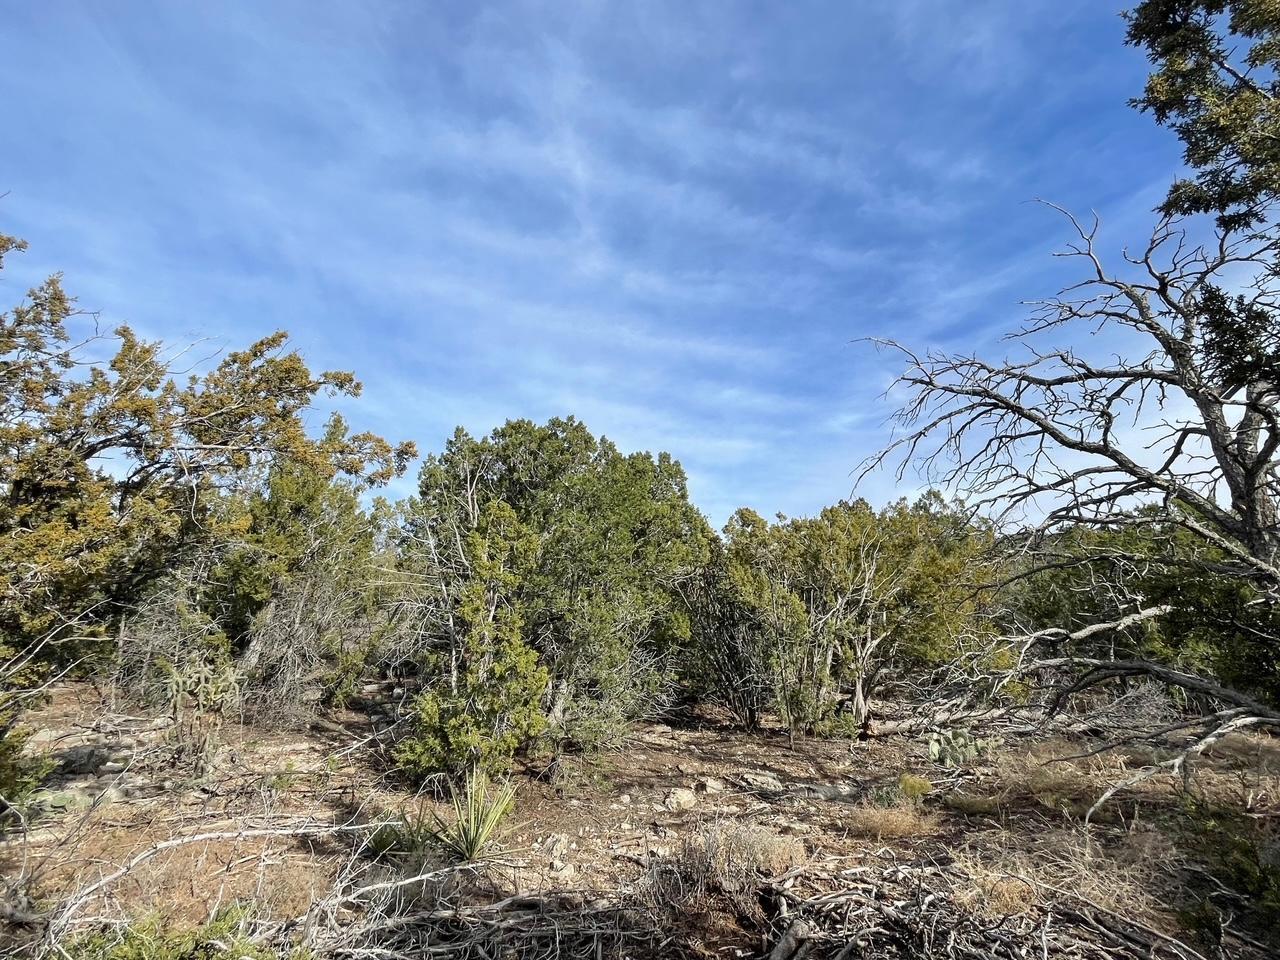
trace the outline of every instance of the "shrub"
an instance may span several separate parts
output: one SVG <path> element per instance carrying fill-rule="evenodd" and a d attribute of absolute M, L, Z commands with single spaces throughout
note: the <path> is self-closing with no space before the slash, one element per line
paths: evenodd
<path fill-rule="evenodd" d="M 908 800 L 898 792 L 896 800 L 885 802 L 885 795 L 880 797 L 881 802 L 870 801 L 855 805 L 845 817 L 845 824 L 852 833 L 878 838 L 904 838 L 928 836 L 937 832 L 939 825 L 936 816 L 924 811 L 918 801 Z"/>
<path fill-rule="evenodd" d="M 399 768 L 418 781 L 438 773 L 453 774 L 476 766 L 489 774 L 507 771 L 515 751 L 541 733 L 546 723 L 540 704 L 546 684 L 546 671 L 537 666 L 536 654 L 521 642 L 517 631 L 499 638 L 495 629 L 496 646 L 489 649 L 484 668 L 469 670 L 463 677 L 458 692 L 426 691 L 415 698 L 411 720 L 413 732 L 396 745 L 394 756 Z"/>
<path fill-rule="evenodd" d="M 38 687 L 39 671 L 23 665 L 27 658 L 19 655 L 13 648 L 0 641 L 0 697 L 0 817 L 10 809 L 19 808 L 33 789 L 37 787 L 49 770 L 50 762 L 24 755 L 24 747 L 30 734 L 19 724 L 23 700 L 29 700 L 30 691 Z"/>
<path fill-rule="evenodd" d="M 13 726 L 0 728 L 0 818 L 9 810 L 20 809 L 33 790 L 38 787 L 52 767 L 52 760 L 24 755 L 24 746 L 30 734 L 27 730 Z"/>
<path fill-rule="evenodd" d="M 281 960 L 277 951 L 255 945 L 249 939 L 247 931 L 248 917 L 245 911 L 233 908 L 221 912 L 206 924 L 193 930 L 166 929 L 156 920 L 136 921 L 124 927 L 85 935 L 74 939 L 59 952 L 73 960 Z"/>
<path fill-rule="evenodd" d="M 465 547 L 468 576 L 459 586 L 452 615 L 450 650 L 427 659 L 436 672 L 433 686 L 418 696 L 413 705 L 411 732 L 395 749 L 395 760 L 406 773 L 419 780 L 437 772 L 458 776 L 476 767 L 490 774 L 507 770 L 515 751 L 538 736 L 547 727 L 543 704 L 549 675 L 524 637 L 524 608 L 517 594 L 535 542 L 507 505 L 495 502 L 485 509 L 480 526 L 468 534 Z"/>
<path fill-rule="evenodd" d="M 990 815 L 1000 812 L 1000 799 L 996 797 L 986 797 L 957 791 L 947 794 L 943 799 L 943 804 L 949 808 L 966 816 L 977 816 Z"/>
<path fill-rule="evenodd" d="M 1275 931 L 1280 923 L 1280 840 L 1274 827 L 1269 827 L 1265 820 L 1256 821 L 1246 814 L 1189 798 L 1186 802 L 1185 840 L 1186 846 L 1202 859 L 1215 886 L 1249 906 L 1247 920 L 1260 931 Z M 1210 898 L 1205 898 L 1196 909 L 1184 913 L 1184 920 L 1216 941 L 1220 940 L 1223 917 Z"/>
<path fill-rule="evenodd" d="M 933 783 L 926 778 L 907 773 L 903 773 L 899 778 L 898 787 L 899 791 L 904 798 L 913 802 L 919 802 L 926 795 L 933 790 Z"/>

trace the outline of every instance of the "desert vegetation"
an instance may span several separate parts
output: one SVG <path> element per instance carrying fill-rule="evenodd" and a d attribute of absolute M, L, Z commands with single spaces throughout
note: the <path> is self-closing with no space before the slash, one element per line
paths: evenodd
<path fill-rule="evenodd" d="M 229 352 L 145 340 L 126 327 L 104 331 L 53 275 L 0 317 L 0 942 L 5 955 L 95 960 L 435 957 L 1152 958 L 1266 957 L 1280 952 L 1280 324 L 1277 320 L 1280 12 L 1255 0 L 1143 0 L 1127 16 L 1129 42 L 1150 56 L 1152 74 L 1135 105 L 1182 139 L 1187 167 L 1157 212 L 1150 238 L 1112 266 L 1098 248 L 1096 223 L 1061 212 L 1079 282 L 1034 306 L 1003 358 L 935 353 L 886 339 L 871 345 L 902 374 L 885 398 L 894 433 L 861 471 L 890 470 L 923 490 L 882 505 L 854 496 L 801 518 L 739 510 L 717 531 L 691 501 L 683 468 L 671 454 L 625 451 L 574 417 L 508 421 L 477 437 L 462 429 L 418 462 L 416 492 L 394 501 L 385 494 L 420 458 L 414 442 L 357 431 L 329 407 L 361 393 L 354 373 L 313 370 L 281 331 Z M 0 266 L 25 253 L 23 240 L 0 235 Z M 1104 333 L 1090 355 L 1075 328 Z"/>

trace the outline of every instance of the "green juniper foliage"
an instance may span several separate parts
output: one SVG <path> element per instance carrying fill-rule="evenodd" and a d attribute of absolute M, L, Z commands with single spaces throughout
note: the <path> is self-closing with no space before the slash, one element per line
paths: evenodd
<path fill-rule="evenodd" d="M 410 775 L 420 777 L 439 772 L 458 774 L 468 770 L 496 771 L 506 769 L 514 752 L 541 733 L 546 723 L 542 705 L 549 675 L 525 639 L 525 619 L 520 596 L 522 581 L 532 562 L 537 542 L 506 503 L 496 500 L 483 507 L 477 527 L 466 534 L 464 557 L 469 574 L 457 591 L 456 607 L 450 614 L 455 636 L 448 649 L 425 660 L 430 685 L 414 702 L 411 734 L 398 744 L 395 753 L 399 765 Z"/>
<path fill-rule="evenodd" d="M 479 662 L 474 639 L 494 635 L 503 650 L 497 675 L 520 689 L 521 705 L 501 736 L 500 756 L 545 728 L 550 741 L 563 747 L 597 747 L 619 737 L 628 721 L 666 704 L 678 666 L 676 655 L 688 638 L 688 617 L 678 588 L 705 560 L 709 535 L 705 521 L 689 502 L 683 471 L 669 455 L 623 454 L 608 440 L 595 438 L 582 423 L 570 418 L 541 424 L 512 420 L 480 441 L 459 429 L 440 454 L 427 457 L 420 474 L 419 495 L 403 510 L 402 564 L 424 591 L 417 608 L 421 669 L 431 689 L 467 687 L 465 664 Z M 420 720 L 434 724 L 437 713 L 459 723 L 457 711 L 433 693 L 419 702 Z M 543 722 L 534 720 L 526 702 L 544 681 Z M 501 577 L 474 560 L 477 550 L 489 560 L 505 553 Z M 484 545 L 492 535 L 506 538 L 495 553 Z"/>
<path fill-rule="evenodd" d="M 765 520 L 751 510 L 739 510 L 726 526 L 724 543 L 700 586 L 694 620 L 703 683 L 710 694 L 724 701 L 748 727 L 759 723 L 763 711 L 775 709 L 794 731 L 813 732 L 832 726 L 836 710 L 844 706 L 852 712 L 854 727 L 868 722 L 871 696 L 889 667 L 920 669 L 943 663 L 986 629 L 983 612 L 990 600 L 973 589 L 981 558 L 992 542 L 988 531 L 971 523 L 962 509 L 931 493 L 912 504 L 900 500 L 878 512 L 863 500 L 839 503 L 810 518 Z"/>
<path fill-rule="evenodd" d="M 1142 0 L 1127 16 L 1129 43 L 1145 50 L 1155 67 L 1142 94 L 1132 103 L 1179 134 L 1192 175 L 1175 181 L 1162 208 L 1168 214 L 1212 213 L 1228 228 L 1253 226 L 1264 214 L 1264 205 L 1280 190 L 1280 80 L 1275 72 L 1280 60 L 1280 10 L 1272 0 Z"/>

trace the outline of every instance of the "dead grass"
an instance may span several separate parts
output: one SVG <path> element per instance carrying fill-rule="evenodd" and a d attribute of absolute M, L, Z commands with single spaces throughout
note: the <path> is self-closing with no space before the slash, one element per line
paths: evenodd
<path fill-rule="evenodd" d="M 201 924 L 227 903 L 252 901 L 272 916 L 297 917 L 333 885 L 334 870 L 318 850 L 279 838 L 267 839 L 217 840 L 175 847 L 134 868 L 109 890 L 110 902 L 99 905 L 130 915 L 161 905 L 166 921 L 184 929 Z M 139 815 L 134 822 L 90 823 L 65 856 L 56 851 L 34 878 L 33 891 L 40 897 L 55 900 L 118 868 L 138 853 L 171 836 L 170 825 Z"/>
<path fill-rule="evenodd" d="M 919 804 L 903 800 L 887 805 L 864 803 L 854 806 L 842 820 L 850 832 L 856 835 L 873 837 L 877 839 L 906 839 L 932 836 L 940 831 L 941 823 L 936 815 L 925 810 Z"/>
<path fill-rule="evenodd" d="M 1140 771 L 1173 755 L 1141 744 L 1084 757 L 1090 746 L 1057 739 L 1041 742 L 1025 750 L 1001 754 L 995 762 L 987 798 L 1003 811 L 1031 804 L 1073 818 L 1081 818 L 1108 788 L 1132 777 Z M 1230 738 L 1216 747 L 1217 753 L 1190 765 L 1191 780 L 1161 774 L 1121 791 L 1095 818 L 1115 820 L 1120 805 L 1163 806 L 1176 801 L 1180 793 L 1189 788 L 1208 802 L 1229 806 L 1270 805 L 1280 798 L 1280 746 L 1269 741 L 1275 739 L 1253 735 Z M 962 812 L 991 813 L 979 799 L 949 798 L 947 804 Z"/>
<path fill-rule="evenodd" d="M 1065 897 L 1074 897 L 1166 928 L 1171 922 L 1159 892 L 1167 887 L 1177 856 L 1169 840 L 1151 831 L 1136 832 L 1105 848 L 1081 830 L 1061 828 L 1046 830 L 1034 838 L 1018 838 L 1003 831 L 993 831 L 976 838 L 953 853 L 953 863 L 963 873 L 967 883 L 958 890 L 957 900 L 976 912 L 993 917 L 1015 916 L 1037 905 L 1061 901 Z"/>
<path fill-rule="evenodd" d="M 946 795 L 942 801 L 946 807 L 967 816 L 993 816 L 999 814 L 1001 810 L 1001 804 L 999 796 L 982 796 L 975 794 L 961 791 L 957 791 Z"/>
<path fill-rule="evenodd" d="M 722 887 L 749 878 L 753 875 L 776 876 L 806 860 L 806 851 L 803 843 L 795 837 L 781 835 L 764 826 L 727 820 L 718 820 L 710 823 L 694 836 L 686 838 L 680 855 Z"/>
<path fill-rule="evenodd" d="M 698 831 L 685 837 L 680 847 L 672 856 L 655 861 L 637 891 L 638 899 L 656 914 L 682 913 L 703 910 L 716 895 L 723 895 L 743 909 L 752 908 L 754 892 L 762 878 L 776 876 L 806 861 L 807 853 L 803 843 L 795 837 L 783 836 L 764 826 L 727 820 L 717 820 L 706 824 Z"/>
<path fill-rule="evenodd" d="M 791 746 L 783 734 L 747 733 L 710 725 L 681 727 L 639 725 L 627 751 L 595 758 L 575 776 L 543 780 L 523 772 L 517 837 L 512 837 L 503 889 L 633 892 L 668 929 L 701 929 L 697 917 L 750 918 L 758 909 L 758 881 L 807 862 L 817 870 L 828 856 L 847 863 L 880 848 L 942 864 L 954 855 L 951 892 L 964 907 L 986 917 L 1016 916 L 1067 896 L 1081 896 L 1121 913 L 1166 918 L 1180 891 L 1163 866 L 1181 861 L 1172 841 L 1161 832 L 1184 801 L 1181 782 L 1162 776 L 1114 799 L 1088 841 L 1074 824 L 1106 788 L 1165 755 L 1140 747 L 1081 759 L 1089 744 L 1064 740 L 1013 743 L 954 775 L 926 762 L 920 741 L 897 737 L 855 744 L 813 740 Z M 50 902 L 111 870 L 137 851 L 174 836 L 297 820 L 372 822 L 431 801 L 412 795 L 346 739 L 246 725 L 223 727 L 224 746 L 202 781 L 171 770 L 141 775 L 174 783 L 95 811 L 89 828 L 73 832 L 74 815 L 50 814 L 38 821 L 26 853 L 54 857 L 37 888 Z M 115 885 L 100 905 L 102 915 L 160 912 L 167 924 L 197 925 L 219 906 L 245 899 L 272 920 L 296 917 L 330 887 L 352 850 L 275 838 L 195 844 L 163 853 Z M 1280 793 L 1280 749 L 1269 737 L 1229 740 L 1195 767 L 1194 791 L 1225 807 L 1263 817 L 1276 810 Z M 103 705 L 62 700 L 40 734 L 60 746 L 87 741 Z M 766 773 L 789 787 L 812 784 L 833 787 L 834 798 L 817 791 L 756 795 L 734 788 L 734 778 L 745 770 Z M 696 790 L 696 806 L 673 812 L 662 801 L 677 786 Z M 720 939 L 739 947 L 747 934 L 734 927 Z M 697 790 L 704 777 L 720 782 L 715 790 Z M 15 865 L 18 851 L 0 847 Z"/>
<path fill-rule="evenodd" d="M 1024 913 L 1041 902 L 1040 892 L 1035 885 L 1022 877 L 988 865 L 980 860 L 960 854 L 956 856 L 956 865 L 965 872 L 967 884 L 956 893 L 956 901 L 971 912 L 993 919 L 999 919 Z"/>

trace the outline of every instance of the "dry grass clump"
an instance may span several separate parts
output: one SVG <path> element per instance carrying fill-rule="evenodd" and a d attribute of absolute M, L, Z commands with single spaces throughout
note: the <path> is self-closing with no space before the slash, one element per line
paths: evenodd
<path fill-rule="evenodd" d="M 714 821 L 686 838 L 674 855 L 654 862 L 639 892 L 640 900 L 656 910 L 683 910 L 703 905 L 712 895 L 725 894 L 736 900 L 748 901 L 760 879 L 778 875 L 806 861 L 807 855 L 804 845 L 798 838 L 781 835 L 761 825 L 728 821 Z"/>
<path fill-rule="evenodd" d="M 955 896 L 956 902 L 969 911 L 990 918 L 1001 918 L 1023 914 L 1041 901 L 1040 893 L 1034 884 L 1021 877 L 1010 873 L 999 865 L 991 865 L 978 858 L 962 853 L 955 855 L 955 863 L 964 873 L 967 884 L 959 889 Z"/>
<path fill-rule="evenodd" d="M 1081 830 L 1059 829 L 1045 831 L 1033 842 L 1001 832 L 985 834 L 954 852 L 953 863 L 964 876 L 964 884 L 956 893 L 957 901 L 977 913 L 992 917 L 1014 916 L 1040 905 L 1072 897 L 1145 922 L 1158 924 L 1165 911 L 1158 892 L 1166 883 L 1161 869 L 1171 863 L 1174 853 L 1170 841 L 1153 832 L 1136 833 L 1105 849 Z"/>
<path fill-rule="evenodd" d="M 1082 806 L 1086 809 L 1106 787 L 1107 783 L 1095 768 L 1098 758 L 1073 759 L 1080 751 L 1079 746 L 1055 741 L 1036 746 L 1024 753 L 1003 754 L 997 761 L 995 774 L 1000 794 L 1006 799 L 1032 799 L 1041 806 L 1054 810 L 1072 811 Z"/>
<path fill-rule="evenodd" d="M 993 816 L 1000 813 L 1001 807 L 1001 798 L 997 796 L 982 796 L 962 791 L 955 791 L 943 797 L 942 802 L 948 808 L 967 816 Z"/>
<path fill-rule="evenodd" d="M 760 825 L 730 821 L 716 821 L 683 842 L 681 856 L 685 861 L 694 864 L 723 889 L 742 889 L 744 882 L 758 875 L 775 876 L 806 861 L 806 849 L 797 837 L 784 836 Z"/>
<path fill-rule="evenodd" d="M 1024 750 L 1002 753 L 982 782 L 948 794 L 940 800 L 947 807 L 972 818 L 1036 810 L 1051 811 L 1071 819 L 1081 819 L 1108 790 L 1172 755 L 1169 750 L 1138 744 L 1086 755 L 1096 744 L 1057 739 L 1045 741 Z M 1222 806 L 1272 809 L 1271 797 L 1280 797 L 1280 748 L 1260 736 L 1230 737 L 1186 768 L 1194 783 L 1195 794 Z M 1091 818 L 1095 822 L 1116 822 L 1124 804 L 1170 807 L 1186 789 L 1183 779 L 1162 775 L 1127 786 Z"/>
<path fill-rule="evenodd" d="M 1052 739 L 1036 745 L 1025 751 L 1005 753 L 997 758 L 991 784 L 992 793 L 985 797 L 969 794 L 963 797 L 948 797 L 947 804 L 963 813 L 986 814 L 1031 803 L 1042 808 L 1074 817 L 1081 817 L 1108 788 L 1131 777 L 1134 773 L 1159 759 L 1151 749 L 1142 747 L 1107 751 L 1091 756 L 1081 756 L 1090 749 L 1087 745 Z M 1140 795 L 1148 799 L 1168 793 L 1168 783 L 1153 779 L 1126 791 L 1125 796 Z"/>
<path fill-rule="evenodd" d="M 863 803 L 853 807 L 841 821 L 852 834 L 874 837 L 878 839 L 924 837 L 936 834 L 940 828 L 939 820 L 935 815 L 924 810 L 918 803 L 904 799 L 885 805 Z"/>
<path fill-rule="evenodd" d="M 1280 777 L 1280 741 L 1275 737 L 1264 733 L 1246 732 L 1222 739 L 1203 753 L 1204 758 L 1224 770 L 1243 770 L 1262 777 Z"/>

